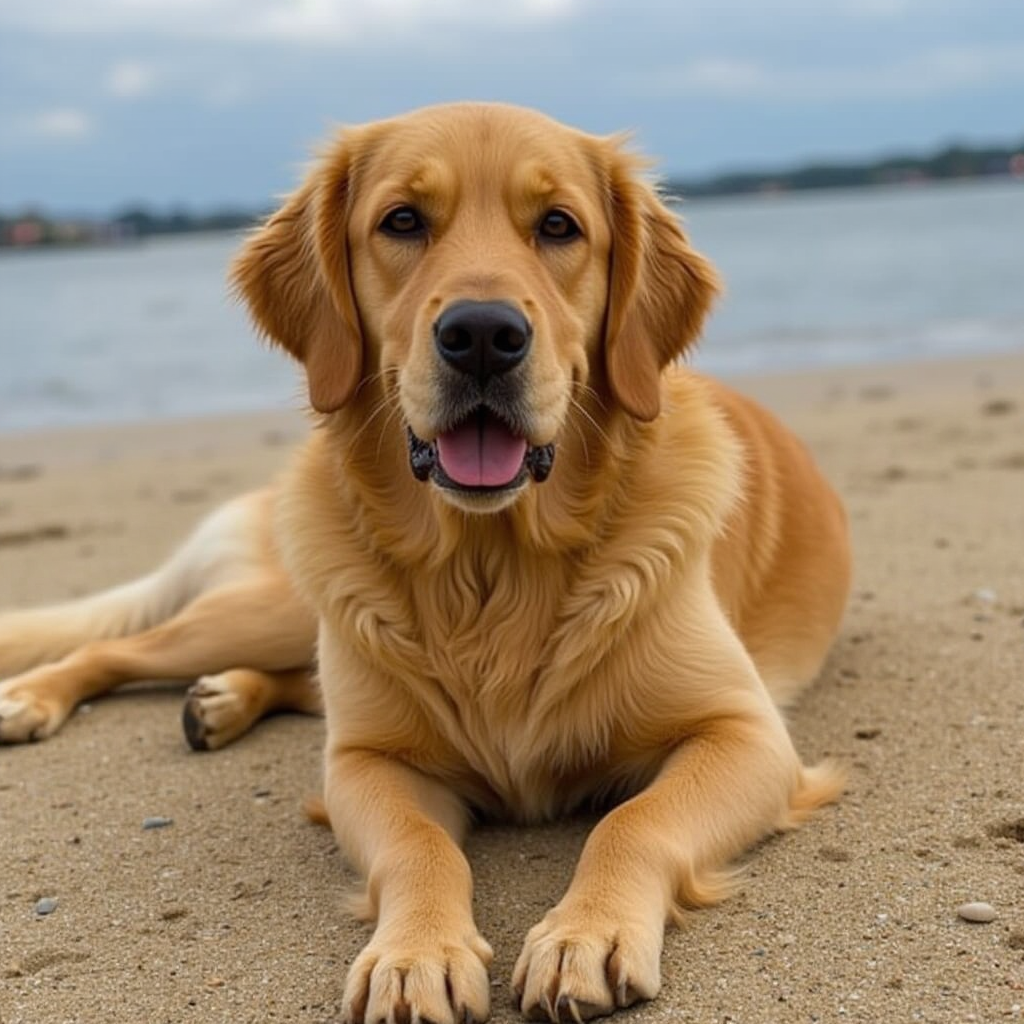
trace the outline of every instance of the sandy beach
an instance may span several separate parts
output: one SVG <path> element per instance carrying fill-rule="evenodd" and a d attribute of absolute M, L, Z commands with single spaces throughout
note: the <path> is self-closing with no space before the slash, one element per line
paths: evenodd
<path fill-rule="evenodd" d="M 829 755 L 848 765 L 850 786 L 842 801 L 797 832 L 771 839 L 749 854 L 743 893 L 720 907 L 695 913 L 665 937 L 660 998 L 622 1017 L 635 1022 L 1001 1022 L 1024 1018 L 1024 354 L 942 363 L 873 366 L 736 382 L 778 411 L 806 439 L 846 500 L 854 537 L 857 573 L 844 628 L 821 678 L 790 717 L 796 744 L 808 761 Z M 299 802 L 317 790 L 322 723 L 312 717 L 278 716 L 223 752 L 195 754 L 186 747 L 180 725 L 180 688 L 151 683 L 87 705 L 50 742 L 0 749 L 0 1020 L 5 1024 L 196 1024 L 337 1021 L 345 970 L 370 933 L 341 909 L 349 876 L 328 832 L 305 821 Z M 230 495 L 269 479 L 305 431 L 302 415 L 276 414 L 0 437 L 0 608 L 75 596 L 141 573 L 167 552 L 202 513 Z M 590 822 L 575 820 L 542 828 L 490 827 L 474 831 L 467 848 L 476 878 L 476 921 L 494 948 L 493 1021 L 519 1020 L 508 1001 L 509 977 L 524 934 L 562 894 Z M 972 899 L 992 904 L 996 920 L 976 925 L 957 918 L 957 907 Z M 165 828 L 142 829 L 150 815 L 172 819 Z M 44 896 L 57 900 L 51 914 L 35 913 Z"/>

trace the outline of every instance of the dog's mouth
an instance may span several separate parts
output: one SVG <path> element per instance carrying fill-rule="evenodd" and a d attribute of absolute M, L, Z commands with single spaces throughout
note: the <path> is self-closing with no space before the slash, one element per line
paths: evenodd
<path fill-rule="evenodd" d="M 408 430 L 409 455 L 412 472 L 420 480 L 431 479 L 440 486 L 448 489 L 476 493 L 494 493 L 512 490 L 521 486 L 528 476 L 540 483 L 550 475 L 554 457 L 554 444 L 532 446 L 498 416 L 484 406 L 480 406 L 458 424 L 438 434 L 434 441 L 424 441 Z"/>

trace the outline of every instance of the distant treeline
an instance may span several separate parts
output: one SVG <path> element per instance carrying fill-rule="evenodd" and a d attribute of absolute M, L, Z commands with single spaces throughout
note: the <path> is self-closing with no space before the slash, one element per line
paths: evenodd
<path fill-rule="evenodd" d="M 250 226 L 262 219 L 268 211 L 255 211 L 230 208 L 199 214 L 179 208 L 167 213 L 159 213 L 145 207 L 131 207 L 108 219 L 55 217 L 37 210 L 27 210 L 14 214 L 0 214 L 0 246 L 24 248 L 122 243 L 159 235 L 236 230 Z"/>
<path fill-rule="evenodd" d="M 181 209 L 162 215 L 142 207 L 132 207 L 119 214 L 111 221 L 137 237 L 146 237 L 150 235 L 232 230 L 248 227 L 264 217 L 268 211 L 255 211 L 228 208 L 201 215 L 194 214 Z"/>
<path fill-rule="evenodd" d="M 846 188 L 1007 175 L 1024 178 L 1024 137 L 1015 145 L 999 147 L 949 146 L 929 156 L 899 155 L 868 163 L 815 163 L 787 170 L 737 172 L 696 179 L 670 179 L 668 191 L 688 198 L 835 188 Z M 164 214 L 142 206 L 127 208 L 109 219 L 59 218 L 34 210 L 0 215 L 0 247 L 28 248 L 55 245 L 86 245 L 124 242 L 159 235 L 235 230 L 254 225 L 269 212 L 226 208 L 202 215 L 180 208 Z"/>
<path fill-rule="evenodd" d="M 985 148 L 951 145 L 929 156 L 897 155 L 871 163 L 816 163 L 780 171 L 758 171 L 727 173 L 707 178 L 669 181 L 669 191 L 688 197 L 714 196 L 816 189 L 846 188 L 1007 175 L 1024 176 L 1024 137 L 1017 145 Z"/>

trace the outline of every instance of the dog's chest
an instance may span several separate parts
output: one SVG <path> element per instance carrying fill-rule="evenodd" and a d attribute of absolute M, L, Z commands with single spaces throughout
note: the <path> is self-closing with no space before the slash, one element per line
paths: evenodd
<path fill-rule="evenodd" d="M 662 597 L 659 576 L 671 570 L 669 558 L 653 559 L 649 566 L 630 548 L 619 558 L 534 558 L 495 544 L 461 549 L 440 568 L 382 572 L 379 565 L 353 560 L 345 572 L 334 575 L 328 596 L 334 628 L 383 685 L 394 685 L 410 759 L 424 772 L 439 774 L 483 808 L 529 821 L 549 817 L 595 794 L 628 791 L 657 751 L 626 734 L 636 734 L 638 715 L 658 717 L 657 702 L 638 695 L 633 682 L 652 675 L 636 654 L 646 649 L 651 607 Z"/>
<path fill-rule="evenodd" d="M 530 566 L 492 567 L 485 558 L 466 558 L 433 578 L 421 581 L 414 592 L 425 663 L 455 703 L 485 709 L 497 720 L 516 717 L 527 701 L 529 689 L 537 677 L 544 651 L 559 617 L 564 582 L 553 573 L 545 574 Z"/>
<path fill-rule="evenodd" d="M 569 673 L 552 672 L 569 617 L 580 610 L 567 608 L 567 595 L 573 591 L 570 574 L 539 573 L 527 564 L 510 573 L 506 564 L 502 573 L 487 574 L 486 566 L 474 565 L 435 581 L 434 590 L 422 586 L 416 594 L 423 649 L 423 666 L 440 696 L 429 710 L 450 751 L 494 796 L 495 809 L 526 820 L 545 818 L 578 803 L 593 791 L 596 769 L 607 762 L 615 712 L 614 703 L 603 693 L 604 666 L 585 674 L 564 700 L 555 700 L 559 686 L 573 682 Z"/>

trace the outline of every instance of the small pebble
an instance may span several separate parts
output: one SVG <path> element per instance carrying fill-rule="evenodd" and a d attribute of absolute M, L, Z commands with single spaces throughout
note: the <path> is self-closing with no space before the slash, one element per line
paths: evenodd
<path fill-rule="evenodd" d="M 979 602 L 986 604 L 994 604 L 997 600 L 997 594 L 992 588 L 980 588 L 975 590 L 973 596 Z"/>
<path fill-rule="evenodd" d="M 962 919 L 974 923 L 987 923 L 993 921 L 996 916 L 996 912 L 993 906 L 985 902 L 969 902 L 960 906 L 957 911 L 958 916 Z"/>
<path fill-rule="evenodd" d="M 167 817 L 157 816 L 151 816 L 144 819 L 142 825 L 143 829 L 147 830 L 163 828 L 173 824 L 173 819 Z"/>
<path fill-rule="evenodd" d="M 43 897 L 38 900 L 35 905 L 35 913 L 40 916 L 45 916 L 50 914 L 57 908 L 58 902 L 57 898 L 49 897 Z"/>

